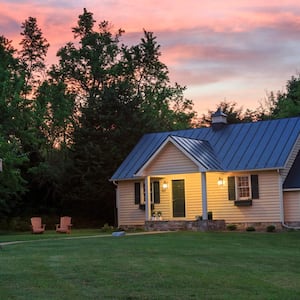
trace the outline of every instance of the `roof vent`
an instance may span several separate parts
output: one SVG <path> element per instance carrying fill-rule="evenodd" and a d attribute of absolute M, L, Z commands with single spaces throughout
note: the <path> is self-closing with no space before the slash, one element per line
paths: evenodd
<path fill-rule="evenodd" d="M 213 114 L 212 115 L 212 126 L 213 130 L 219 130 L 223 128 L 227 123 L 227 115 L 223 112 L 221 107 L 219 107 L 217 111 Z"/>

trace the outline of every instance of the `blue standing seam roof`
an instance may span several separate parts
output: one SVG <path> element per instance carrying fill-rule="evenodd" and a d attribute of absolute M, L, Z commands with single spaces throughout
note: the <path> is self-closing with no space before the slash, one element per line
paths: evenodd
<path fill-rule="evenodd" d="M 176 136 L 171 136 L 171 139 L 175 141 L 177 145 L 183 149 L 190 155 L 201 165 L 206 169 L 209 170 L 220 170 L 223 168 L 222 167 L 208 141 L 189 138 L 180 137 Z"/>
<path fill-rule="evenodd" d="M 170 135 L 186 151 L 210 170 L 233 171 L 272 169 L 284 168 L 288 158 L 298 138 L 300 131 L 300 117 L 289 118 L 248 123 L 230 124 L 224 125 L 222 129 L 215 130 L 211 127 L 200 128 L 158 133 L 152 133 L 144 135 L 112 176 L 110 180 L 123 180 L 133 178 L 135 173 L 150 159 Z"/>

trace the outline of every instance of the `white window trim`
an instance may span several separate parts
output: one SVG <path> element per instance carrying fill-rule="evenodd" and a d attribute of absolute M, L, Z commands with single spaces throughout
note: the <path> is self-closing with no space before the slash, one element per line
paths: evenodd
<path fill-rule="evenodd" d="M 235 188 L 236 196 L 236 200 L 247 200 L 252 199 L 252 192 L 251 179 L 251 175 L 249 174 L 244 174 L 246 175 L 236 176 L 235 177 Z M 240 197 L 238 182 L 238 178 L 242 178 L 240 177 L 248 177 L 249 196 L 247 197 Z"/>
<path fill-rule="evenodd" d="M 145 183 L 143 182 L 141 182 L 140 187 L 140 204 L 144 205 L 145 203 L 145 196 L 146 198 L 145 191 Z M 154 182 L 158 181 L 156 180 L 150 182 L 150 190 L 151 204 L 154 204 Z"/>

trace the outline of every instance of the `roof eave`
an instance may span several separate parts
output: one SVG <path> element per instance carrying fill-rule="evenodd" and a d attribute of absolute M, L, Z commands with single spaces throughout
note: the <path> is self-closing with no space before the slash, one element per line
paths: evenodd
<path fill-rule="evenodd" d="M 295 187 L 297 188 L 284 188 L 283 191 L 285 192 L 300 191 L 300 187 Z"/>

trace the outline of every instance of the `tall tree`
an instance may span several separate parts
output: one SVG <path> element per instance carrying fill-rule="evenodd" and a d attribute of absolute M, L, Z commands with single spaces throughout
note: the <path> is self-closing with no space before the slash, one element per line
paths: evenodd
<path fill-rule="evenodd" d="M 23 37 L 20 43 L 22 47 L 21 51 L 19 52 L 20 58 L 25 75 L 25 89 L 24 93 L 26 98 L 26 94 L 34 93 L 41 82 L 46 69 L 45 60 L 49 46 L 50 46 L 43 34 L 37 23 L 37 19 L 33 17 L 29 17 L 24 23 L 23 21 L 21 28 L 24 30 L 20 33 Z"/>
<path fill-rule="evenodd" d="M 0 216 L 8 216 L 13 214 L 22 194 L 26 191 L 26 182 L 23 177 L 21 171 L 22 167 L 27 160 L 27 156 L 22 144 L 21 139 L 26 134 L 24 125 L 27 117 L 27 111 L 24 105 L 23 100 L 20 96 L 23 90 L 24 76 L 20 70 L 18 61 L 14 56 L 16 50 L 11 46 L 11 42 L 7 40 L 4 36 L 0 36 L 0 157 L 3 162 L 3 172 L 0 173 Z"/>
<path fill-rule="evenodd" d="M 24 106 L 29 113 L 25 125 L 27 136 L 23 136 L 21 140 L 24 150 L 28 155 L 29 161 L 23 169 L 23 174 L 28 183 L 29 192 L 23 197 L 28 209 L 35 208 L 35 213 L 47 212 L 48 206 L 57 206 L 55 202 L 55 198 L 60 190 L 58 184 L 63 173 L 63 168 L 65 156 L 63 152 L 61 153 L 53 147 L 63 148 L 68 139 L 67 136 L 73 113 L 72 106 L 73 99 L 69 95 L 64 84 L 47 77 L 47 70 L 45 61 L 49 45 L 40 28 L 37 23 L 37 19 L 33 17 L 29 17 L 22 25 L 22 39 L 20 43 L 22 48 L 19 52 L 20 65 L 25 77 L 24 89 L 22 94 Z"/>
<path fill-rule="evenodd" d="M 172 86 L 169 79 L 167 67 L 159 60 L 160 56 L 159 47 L 153 34 L 145 31 L 140 44 L 130 47 L 119 44 L 123 32 L 120 28 L 114 35 L 111 31 L 111 25 L 106 21 L 101 22 L 96 30 L 93 14 L 84 9 L 83 14 L 79 16 L 78 25 L 73 28 L 74 38 L 79 39 L 78 43 L 69 43 L 58 52 L 60 59 L 59 65 L 55 67 L 56 74 L 60 74 L 70 91 L 76 93 L 79 112 L 77 125 L 74 134 L 74 168 L 69 173 L 69 184 L 72 188 L 68 196 L 74 208 L 77 202 L 81 210 L 90 207 L 90 212 L 102 214 L 103 219 L 111 212 L 114 197 L 112 185 L 107 181 L 113 172 L 144 132 L 189 128 L 191 120 L 194 115 L 192 102 L 184 99 L 183 94 L 184 88 L 176 84 Z"/>

